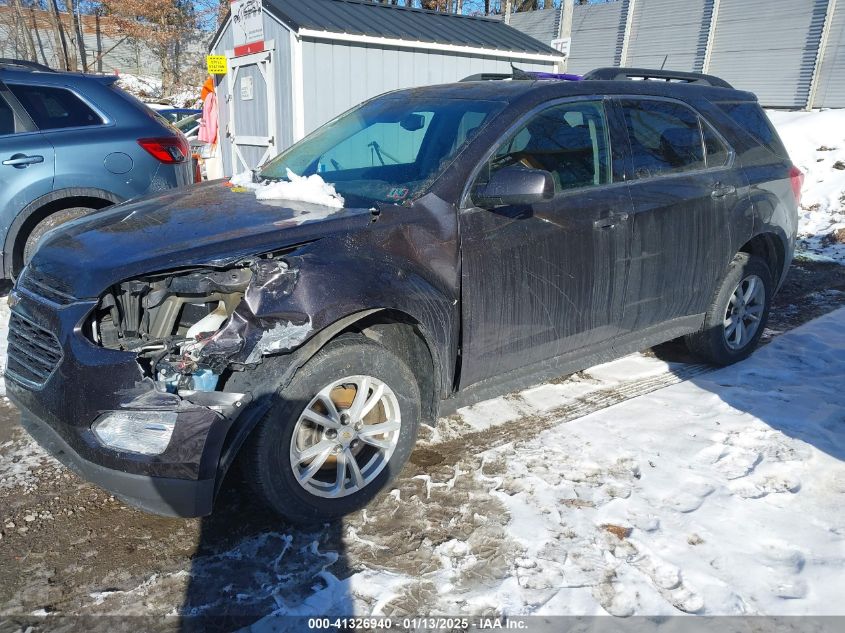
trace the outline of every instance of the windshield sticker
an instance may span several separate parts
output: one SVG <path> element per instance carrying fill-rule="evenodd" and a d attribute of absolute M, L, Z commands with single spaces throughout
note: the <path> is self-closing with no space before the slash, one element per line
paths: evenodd
<path fill-rule="evenodd" d="M 405 199 L 409 195 L 410 191 L 408 187 L 395 187 L 389 191 L 386 197 L 389 200 L 397 201 L 401 201 Z"/>

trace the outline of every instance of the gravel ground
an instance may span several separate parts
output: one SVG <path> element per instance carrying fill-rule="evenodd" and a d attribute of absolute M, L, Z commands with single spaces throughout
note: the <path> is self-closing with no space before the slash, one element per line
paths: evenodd
<path fill-rule="evenodd" d="M 526 412 L 518 397 L 511 398 L 513 421 L 494 427 L 474 424 L 472 416 L 460 414 L 440 421 L 436 430 L 424 429 L 420 445 L 393 490 L 381 496 L 367 509 L 316 532 L 296 530 L 252 504 L 234 479 L 224 486 L 213 517 L 193 520 L 163 519 L 127 507 L 103 491 L 78 479 L 33 444 L 17 426 L 17 411 L 5 400 L 0 406 L 0 618 L 44 613 L 147 615 L 236 615 L 248 623 L 281 606 L 298 604 L 332 583 L 366 569 L 387 569 L 413 577 L 442 565 L 442 546 L 453 541 L 483 540 L 479 550 L 487 552 L 470 571 L 480 581 L 501 576 L 507 553 L 495 544 L 508 516 L 500 501 L 475 485 L 476 479 L 458 476 L 462 469 L 482 469 L 479 453 L 516 440 L 529 440 L 541 432 L 579 416 L 681 380 L 698 370 L 683 364 L 689 360 L 678 344 L 668 344 L 650 351 L 655 357 L 672 362 L 673 371 L 608 383 L 577 406 L 562 407 L 542 416 Z M 797 261 L 775 305 L 766 335 L 768 339 L 845 304 L 845 275 L 842 267 L 826 262 Z M 421 584 L 392 602 L 395 613 L 426 613 L 430 589 Z M 591 379 L 589 371 L 552 382 L 576 387 Z M 483 404 L 472 409 L 483 416 Z"/>

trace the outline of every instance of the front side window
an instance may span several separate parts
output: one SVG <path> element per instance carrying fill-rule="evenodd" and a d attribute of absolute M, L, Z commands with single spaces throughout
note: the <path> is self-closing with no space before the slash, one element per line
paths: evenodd
<path fill-rule="evenodd" d="M 392 95 L 375 99 L 352 110 L 322 127 L 263 166 L 258 174 L 261 179 L 285 180 L 288 168 L 297 175 L 319 174 L 337 190 L 351 206 L 370 206 L 378 202 L 401 204 L 416 199 L 447 168 L 462 149 L 505 106 L 504 102 L 457 99 L 407 98 Z"/>
<path fill-rule="evenodd" d="M 9 89 L 23 106 L 38 128 L 42 130 L 49 130 L 103 124 L 102 118 L 70 90 L 56 87 L 8 84 Z"/>
<path fill-rule="evenodd" d="M 497 150 L 479 177 L 479 184 L 485 182 L 494 172 L 509 166 L 519 166 L 547 171 L 553 176 L 556 193 L 610 183 L 610 155 L 606 121 L 603 104 L 599 102 L 574 102 L 555 106 L 543 111 L 532 118 L 527 124 L 512 135 Z"/>
<path fill-rule="evenodd" d="M 706 164 L 699 119 L 698 115 L 687 107 L 674 103 L 655 100 L 645 100 L 641 101 L 623 100 L 621 104 L 631 147 L 633 166 L 633 179 L 639 179 L 662 175 L 703 169 Z"/>

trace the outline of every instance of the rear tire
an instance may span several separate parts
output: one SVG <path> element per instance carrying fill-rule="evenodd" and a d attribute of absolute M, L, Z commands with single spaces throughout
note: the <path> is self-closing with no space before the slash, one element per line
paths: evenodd
<path fill-rule="evenodd" d="M 733 259 L 717 290 L 705 317 L 703 329 L 684 338 L 689 350 L 703 360 L 718 365 L 729 365 L 747 358 L 757 345 L 767 322 L 773 291 L 771 271 L 763 259 L 746 253 L 738 253 Z"/>
<path fill-rule="evenodd" d="M 61 225 L 93 212 L 96 209 L 85 207 L 74 207 L 66 209 L 60 210 L 50 215 L 36 225 L 27 237 L 24 247 L 23 254 L 23 265 L 28 264 L 35 252 L 39 241 L 47 232 Z"/>
<path fill-rule="evenodd" d="M 420 393 L 415 379 L 409 368 L 388 349 L 361 336 L 344 336 L 330 343 L 299 370 L 248 439 L 240 459 L 247 480 L 261 501 L 271 510 L 295 523 L 308 525 L 333 520 L 362 508 L 399 474 L 414 447 L 420 416 Z"/>

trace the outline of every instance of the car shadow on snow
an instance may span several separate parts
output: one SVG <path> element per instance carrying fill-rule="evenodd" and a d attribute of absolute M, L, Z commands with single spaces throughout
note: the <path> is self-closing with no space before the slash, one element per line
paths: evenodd
<path fill-rule="evenodd" d="M 342 580 L 351 574 L 343 544 L 344 522 L 340 520 L 309 529 L 298 528 L 270 512 L 256 501 L 240 478 L 237 465 L 226 479 L 217 498 L 213 514 L 201 520 L 197 547 L 191 561 L 189 579 L 180 612 L 180 631 L 194 633 L 209 631 L 232 631 L 247 627 L 268 616 L 321 616 L 329 613 L 348 614 L 354 611 L 350 596 L 346 595 Z M 293 631 L 300 622 L 282 617 L 274 620 L 274 631 Z"/>
<path fill-rule="evenodd" d="M 273 615 L 272 631 L 303 631 L 308 616 L 349 615 L 355 610 L 343 580 L 351 575 L 344 542 L 345 524 L 344 519 L 303 527 L 294 525 L 272 512 L 261 503 L 245 479 L 247 470 L 241 462 L 245 458 L 243 449 L 228 472 L 216 497 L 212 514 L 200 519 L 197 545 L 190 562 L 188 582 L 182 604 L 179 610 L 181 631 L 195 633 L 207 631 L 232 631 L 251 626 L 260 619 Z M 292 405 L 293 410 L 304 408 L 307 402 Z M 328 475 L 335 476 L 335 465 L 330 465 Z"/>
<path fill-rule="evenodd" d="M 812 328 L 796 329 L 758 348 L 747 360 L 694 377 L 691 383 L 717 397 L 712 409 L 716 426 L 713 430 L 725 446 L 715 460 L 730 471 L 731 489 L 745 497 L 760 498 L 772 492 L 798 492 L 801 481 L 771 467 L 809 459 L 810 452 L 799 444 L 782 440 L 781 435 L 800 441 L 840 461 L 845 461 L 845 393 L 842 388 L 843 364 L 842 351 L 845 326 L 845 307 L 818 318 Z M 677 360 L 684 352 L 673 343 L 654 351 L 659 358 Z"/>

